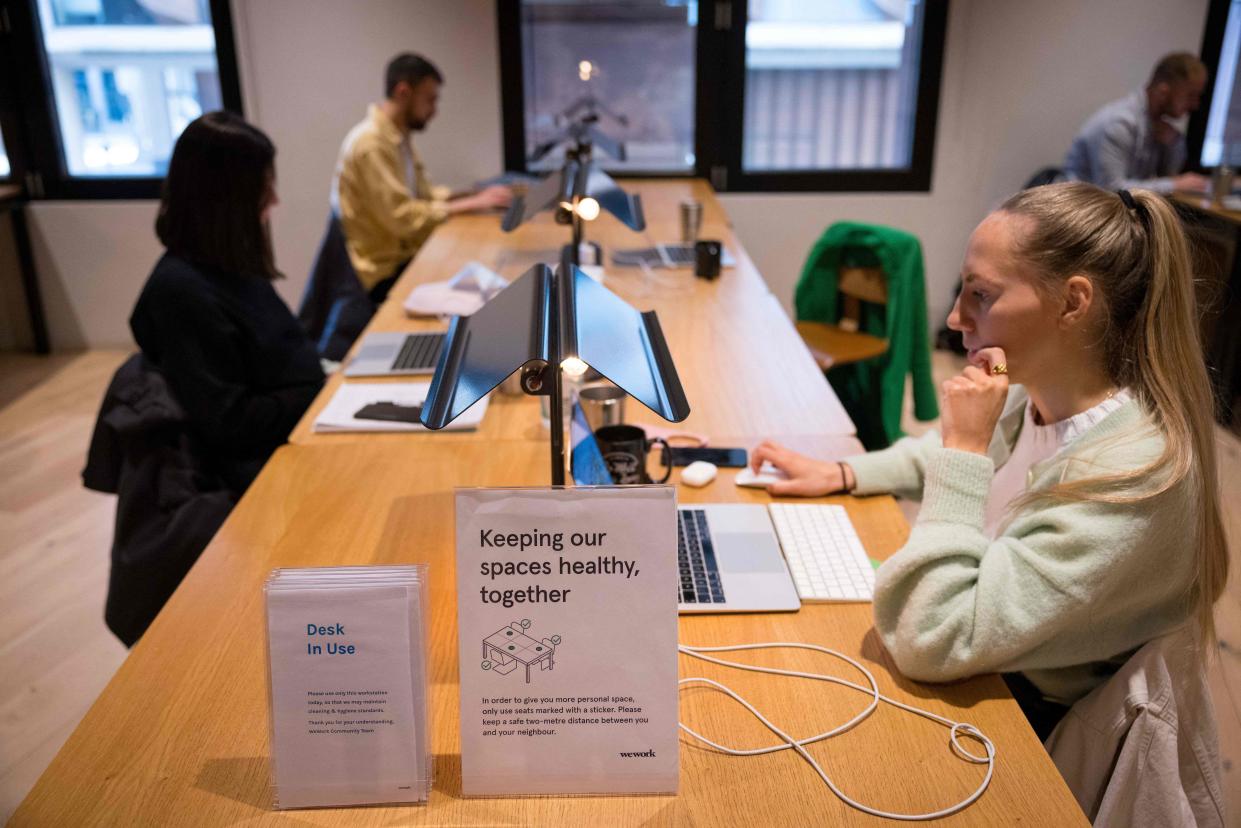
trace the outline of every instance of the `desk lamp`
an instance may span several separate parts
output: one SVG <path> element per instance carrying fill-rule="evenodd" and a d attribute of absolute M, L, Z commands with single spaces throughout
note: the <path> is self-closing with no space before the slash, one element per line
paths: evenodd
<path fill-rule="evenodd" d="M 578 377 L 591 367 L 668 422 L 681 422 L 691 412 L 655 312 L 639 312 L 569 262 L 565 261 L 555 270 L 543 264 L 535 265 L 471 316 L 453 316 L 421 416 L 424 427 L 440 430 L 520 368 L 522 390 L 531 396 L 550 396 L 551 484 L 565 485 L 565 425 L 562 398 L 562 372 Z"/>

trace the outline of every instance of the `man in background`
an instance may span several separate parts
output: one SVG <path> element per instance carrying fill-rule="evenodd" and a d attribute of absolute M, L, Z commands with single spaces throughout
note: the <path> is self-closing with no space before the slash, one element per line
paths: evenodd
<path fill-rule="evenodd" d="M 507 206 L 513 196 L 507 187 L 492 186 L 475 193 L 453 196 L 446 187 L 432 185 L 411 139 L 412 133 L 422 131 L 434 116 L 443 78 L 436 67 L 420 55 L 404 53 L 393 58 L 386 67 L 385 100 L 369 107 L 366 119 L 353 128 L 342 143 L 331 192 L 332 205 L 341 222 L 351 263 L 363 288 L 375 304 L 382 303 L 395 280 L 425 242 L 433 229 L 454 213 L 480 211 Z"/>
<path fill-rule="evenodd" d="M 1197 57 L 1188 53 L 1172 53 L 1162 58 L 1155 67 L 1145 88 L 1104 106 L 1088 119 L 1073 142 L 1065 161 L 1065 172 L 1070 179 L 1087 181 L 1108 189 L 1143 187 L 1165 192 L 1176 190 L 1205 190 L 1209 182 L 1202 175 L 1181 172 L 1186 160 L 1185 131 L 1187 116 L 1197 109 L 1207 80 L 1207 68 Z"/>

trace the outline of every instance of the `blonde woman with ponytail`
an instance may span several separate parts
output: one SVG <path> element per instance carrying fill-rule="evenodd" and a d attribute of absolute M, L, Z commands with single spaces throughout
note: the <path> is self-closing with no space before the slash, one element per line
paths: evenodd
<path fill-rule="evenodd" d="M 1216 487 L 1211 391 L 1202 354 L 1187 243 L 1176 214 L 1163 199 L 1147 191 L 1108 191 L 1077 181 L 1031 189 L 1013 196 L 976 228 L 966 249 L 960 293 L 948 323 L 963 334 L 970 365 L 943 385 L 942 433 L 904 440 L 884 451 L 824 463 L 766 441 L 751 454 L 754 468 L 769 460 L 789 476 L 771 494 L 815 496 L 846 490 L 859 494 L 889 492 L 923 501 L 907 544 L 878 570 L 874 603 L 877 629 L 900 670 L 916 680 L 947 681 L 986 672 L 1002 672 L 1041 739 L 1047 736 L 1072 703 L 1102 683 L 1145 643 L 1188 623 L 1204 650 L 1213 640 L 1212 605 L 1224 587 L 1228 560 Z"/>

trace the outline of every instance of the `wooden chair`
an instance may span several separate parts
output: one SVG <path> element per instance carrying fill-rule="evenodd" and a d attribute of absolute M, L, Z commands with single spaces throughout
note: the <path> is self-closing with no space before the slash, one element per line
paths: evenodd
<path fill-rule="evenodd" d="M 886 352 L 888 348 L 887 340 L 858 330 L 862 301 L 886 306 L 888 298 L 887 281 L 881 269 L 874 267 L 846 267 L 840 267 L 838 275 L 838 290 L 841 295 L 842 311 L 838 323 L 832 324 L 808 321 L 796 321 L 795 327 L 820 368 L 825 371 L 835 365 L 848 364 L 873 358 Z"/>

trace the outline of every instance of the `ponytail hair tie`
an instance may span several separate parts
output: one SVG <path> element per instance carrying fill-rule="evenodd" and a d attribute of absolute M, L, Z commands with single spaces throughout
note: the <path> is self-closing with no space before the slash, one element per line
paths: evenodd
<path fill-rule="evenodd" d="M 1120 189 L 1116 191 L 1122 202 L 1127 209 L 1134 212 L 1144 228 L 1148 227 L 1149 224 L 1148 213 L 1144 206 L 1138 203 L 1128 189 Z"/>

